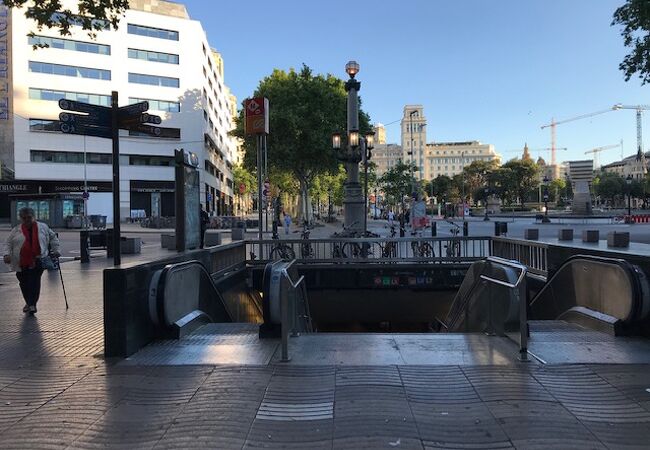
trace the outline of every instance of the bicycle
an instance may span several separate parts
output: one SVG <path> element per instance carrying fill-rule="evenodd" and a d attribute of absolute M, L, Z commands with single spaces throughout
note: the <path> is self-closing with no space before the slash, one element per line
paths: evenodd
<path fill-rule="evenodd" d="M 411 245 L 414 257 L 427 258 L 434 257 L 435 255 L 433 247 L 427 242 L 412 241 Z"/>
<path fill-rule="evenodd" d="M 450 258 L 460 257 L 461 251 L 461 245 L 460 241 L 456 239 L 460 233 L 460 227 L 452 222 L 450 222 L 454 227 L 450 231 L 452 235 L 452 240 L 449 241 L 448 245 L 445 246 L 446 250 L 446 256 Z"/>
<path fill-rule="evenodd" d="M 287 244 L 285 244 L 278 240 L 278 241 L 272 248 L 270 254 L 270 259 L 275 259 L 278 255 L 280 259 L 288 261 L 295 259 L 295 252 L 291 246 Z"/>
<path fill-rule="evenodd" d="M 397 242 L 393 241 L 389 241 L 384 243 L 384 245 L 383 246 L 380 242 L 379 245 L 381 249 L 381 254 L 382 258 L 393 258 L 397 257 Z"/>
<path fill-rule="evenodd" d="M 301 257 L 304 259 L 313 257 L 314 253 L 313 249 L 310 243 L 306 243 L 304 242 L 302 243 L 301 244 Z M 301 234 L 301 240 L 308 240 L 310 235 L 310 231 L 305 229 Z"/>

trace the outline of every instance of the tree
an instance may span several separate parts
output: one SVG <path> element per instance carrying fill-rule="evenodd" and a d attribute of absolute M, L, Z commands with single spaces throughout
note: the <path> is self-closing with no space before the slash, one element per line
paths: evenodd
<path fill-rule="evenodd" d="M 433 184 L 433 190 L 434 196 L 438 197 L 438 202 L 440 202 L 444 199 L 448 199 L 450 195 L 452 186 L 452 179 L 445 175 L 438 175 L 435 179 L 430 182 Z M 430 192 L 430 188 L 429 186 L 428 192 Z"/>
<path fill-rule="evenodd" d="M 277 69 L 262 80 L 252 96 L 269 98 L 270 108 L 270 132 L 267 143 L 269 167 L 279 172 L 290 173 L 299 182 L 302 201 L 300 213 L 308 216 L 303 218 L 309 221 L 309 189 L 315 177 L 320 174 L 337 172 L 339 163 L 331 146 L 331 132 L 346 129 L 346 94 L 343 81 L 331 75 L 314 75 L 309 67 L 304 64 L 299 72 L 291 69 L 287 72 Z M 244 123 L 244 111 L 242 110 L 237 121 L 237 127 L 231 134 L 243 139 L 246 152 L 245 161 L 246 166 L 253 169 L 256 165 L 256 144 L 254 136 L 245 136 Z M 360 133 L 370 130 L 368 114 L 360 112 Z"/>
<path fill-rule="evenodd" d="M 637 74 L 641 81 L 642 85 L 650 82 L 650 2 L 647 0 L 627 0 L 625 4 L 617 9 L 613 16 L 612 26 L 617 25 L 624 26 L 621 32 L 624 41 L 624 45 L 632 49 L 619 65 L 619 69 L 624 72 L 626 81 L 629 81 L 632 76 Z"/>
<path fill-rule="evenodd" d="M 498 168 L 498 164 L 496 160 L 486 161 L 482 161 L 474 161 L 463 168 L 463 179 L 465 184 L 466 192 L 471 193 L 475 201 L 485 199 L 484 189 L 488 184 L 489 174 Z"/>
<path fill-rule="evenodd" d="M 510 171 L 502 173 L 506 178 L 501 179 L 504 185 L 502 188 L 515 194 L 521 203 L 521 206 L 524 207 L 527 196 L 539 187 L 539 167 L 531 160 L 524 160 L 514 159 L 505 163 L 502 167 Z M 507 196 L 509 192 L 504 192 Z"/>
<path fill-rule="evenodd" d="M 626 191 L 625 180 L 617 174 L 604 172 L 594 179 L 593 185 L 595 193 L 603 199 L 609 201 L 612 205 L 616 203 L 616 201 L 622 197 Z"/>
<path fill-rule="evenodd" d="M 559 202 L 562 197 L 566 197 L 565 193 L 567 184 L 565 180 L 560 178 L 556 178 L 551 181 L 548 188 L 549 194 L 549 199 L 553 202 Z"/>
<path fill-rule="evenodd" d="M 395 206 L 402 203 L 403 197 L 411 192 L 414 179 L 411 175 L 411 165 L 403 162 L 399 161 L 395 166 L 383 174 L 379 179 L 379 184 L 386 197 L 386 203 L 392 206 Z"/>
<path fill-rule="evenodd" d="M 38 32 L 44 28 L 57 29 L 62 36 L 71 35 L 70 28 L 74 26 L 79 26 L 89 34 L 92 38 L 96 38 L 96 32 L 113 28 L 117 30 L 119 21 L 129 7 L 129 0 L 77 0 L 77 11 L 73 12 L 69 9 L 63 9 L 61 0 L 40 1 L 18 0 L 2 0 L 3 4 L 9 8 L 22 8 L 29 4 L 25 12 L 25 16 L 36 21 Z M 31 37 L 35 33 L 30 33 Z"/>

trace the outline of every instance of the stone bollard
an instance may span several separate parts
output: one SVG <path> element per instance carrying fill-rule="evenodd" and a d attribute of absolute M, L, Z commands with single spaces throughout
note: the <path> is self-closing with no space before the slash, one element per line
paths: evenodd
<path fill-rule="evenodd" d="M 531 240 L 538 240 L 539 238 L 539 230 L 537 229 L 525 229 L 524 234 L 524 239 Z"/>
<path fill-rule="evenodd" d="M 608 247 L 619 248 L 625 248 L 629 247 L 630 240 L 630 236 L 629 232 L 620 232 L 612 231 L 607 234 L 607 243 Z"/>
<path fill-rule="evenodd" d="M 599 230 L 583 230 L 582 235 L 582 241 L 586 243 L 595 243 L 599 242 Z"/>
<path fill-rule="evenodd" d="M 558 239 L 561 241 L 572 241 L 574 238 L 574 233 L 573 229 L 560 229 L 559 232 Z"/>

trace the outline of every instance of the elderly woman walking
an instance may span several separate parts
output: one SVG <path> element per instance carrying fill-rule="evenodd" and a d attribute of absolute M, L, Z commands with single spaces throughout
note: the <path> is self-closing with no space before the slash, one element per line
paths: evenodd
<path fill-rule="evenodd" d="M 11 265 L 12 270 L 16 272 L 22 294 L 26 303 L 23 312 L 33 314 L 37 312 L 36 305 L 40 296 L 41 278 L 43 271 L 43 258 L 50 257 L 58 258 L 60 256 L 59 249 L 59 241 L 56 235 L 45 223 L 35 221 L 34 212 L 31 208 L 21 208 L 19 214 L 21 223 L 12 229 L 7 239 L 4 255 L 4 262 Z"/>

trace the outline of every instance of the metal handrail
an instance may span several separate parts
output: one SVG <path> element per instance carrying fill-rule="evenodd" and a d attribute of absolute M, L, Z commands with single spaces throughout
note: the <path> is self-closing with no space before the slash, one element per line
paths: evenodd
<path fill-rule="evenodd" d="M 496 257 L 488 257 L 486 261 L 521 270 L 517 280 L 513 283 L 509 283 L 502 280 L 495 279 L 484 275 L 480 275 L 480 278 L 491 283 L 492 283 L 513 289 L 517 288 L 525 278 L 527 271 L 527 267 L 524 265 L 514 261 Z M 527 305 L 525 297 L 519 299 L 520 340 L 519 347 L 519 360 L 523 362 L 529 362 L 527 347 L 528 343 Z"/>
<path fill-rule="evenodd" d="M 290 332 L 289 319 L 289 302 L 288 295 L 281 295 L 281 362 L 289 362 L 291 359 L 288 353 L 288 341 Z M 293 290 L 294 294 L 293 298 L 294 306 L 293 313 L 294 311 L 294 320 L 296 313 L 296 303 L 295 292 L 304 281 L 305 276 L 302 276 L 294 283 L 287 269 L 297 261 L 294 259 L 282 269 L 281 273 L 286 278 Z"/>

